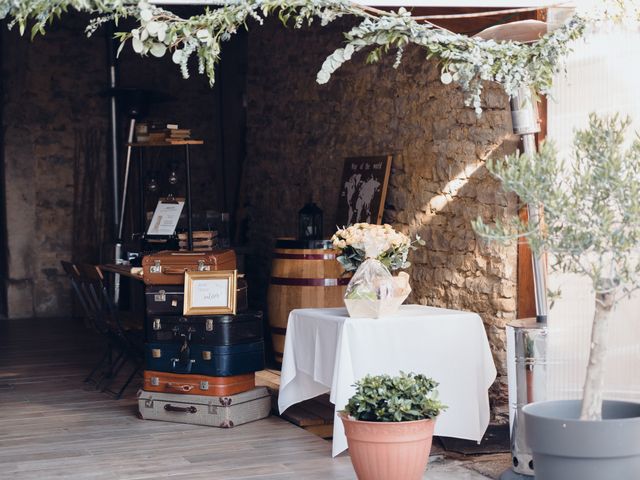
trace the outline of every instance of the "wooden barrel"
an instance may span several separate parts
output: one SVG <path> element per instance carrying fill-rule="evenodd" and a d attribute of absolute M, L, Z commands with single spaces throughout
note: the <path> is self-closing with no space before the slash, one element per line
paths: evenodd
<path fill-rule="evenodd" d="M 281 364 L 288 318 L 291 310 L 300 308 L 344 307 L 343 296 L 350 277 L 343 276 L 344 269 L 336 259 L 337 252 L 333 248 L 331 242 L 326 240 L 302 241 L 291 239 L 277 239 L 272 265 L 270 283 L 268 291 L 268 307 L 269 321 L 276 361 Z"/>

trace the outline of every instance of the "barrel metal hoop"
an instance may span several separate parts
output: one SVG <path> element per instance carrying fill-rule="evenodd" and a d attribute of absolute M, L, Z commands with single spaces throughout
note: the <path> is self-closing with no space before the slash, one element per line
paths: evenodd
<path fill-rule="evenodd" d="M 280 259 L 287 259 L 310 260 L 332 260 L 336 259 L 336 254 L 301 254 L 279 253 L 275 253 L 273 258 Z"/>
<path fill-rule="evenodd" d="M 326 287 L 346 285 L 350 282 L 350 278 L 293 278 L 271 277 L 270 282 L 273 285 L 303 286 L 321 286 Z"/>

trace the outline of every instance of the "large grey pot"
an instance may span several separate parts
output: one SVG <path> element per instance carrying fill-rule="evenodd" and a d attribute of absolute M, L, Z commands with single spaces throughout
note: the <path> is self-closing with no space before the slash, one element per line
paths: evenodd
<path fill-rule="evenodd" d="M 640 480 L 640 404 L 620 401 L 604 401 L 602 421 L 579 421 L 581 401 L 577 400 L 561 400 L 532 403 L 523 408 L 526 427 L 526 439 L 533 453 L 535 480 Z"/>

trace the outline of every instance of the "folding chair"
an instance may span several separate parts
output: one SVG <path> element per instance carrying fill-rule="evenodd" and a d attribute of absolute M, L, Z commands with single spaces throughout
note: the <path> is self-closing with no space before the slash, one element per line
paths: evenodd
<path fill-rule="evenodd" d="M 108 331 L 113 341 L 121 352 L 119 358 L 112 366 L 113 372 L 108 376 L 109 381 L 101 390 L 114 394 L 117 400 L 121 397 L 127 387 L 143 366 L 144 358 L 144 340 L 142 332 L 143 322 L 125 322 L 113 301 L 110 295 L 103 273 L 97 265 L 78 265 L 82 275 L 88 279 L 88 287 L 91 293 L 92 299 L 98 307 L 101 322 Z M 128 362 L 132 363 L 134 367 L 125 382 L 117 392 L 110 389 L 111 384 L 121 369 Z"/>
<path fill-rule="evenodd" d="M 79 285 L 80 279 L 80 274 L 76 266 L 70 262 L 62 261 L 61 262 L 62 267 L 70 280 L 73 289 L 77 299 L 84 313 L 83 322 L 87 328 L 91 328 L 93 325 L 90 317 L 91 313 Z"/>
<path fill-rule="evenodd" d="M 100 389 L 104 381 L 113 377 L 118 371 L 125 353 L 121 342 L 113 328 L 108 324 L 99 292 L 95 289 L 95 282 L 89 269 L 82 265 L 72 265 L 72 269 L 75 274 L 75 281 L 81 305 L 85 308 L 86 314 L 92 328 L 104 338 L 106 342 L 104 354 L 86 378 L 85 383 L 93 383 L 96 389 Z"/>

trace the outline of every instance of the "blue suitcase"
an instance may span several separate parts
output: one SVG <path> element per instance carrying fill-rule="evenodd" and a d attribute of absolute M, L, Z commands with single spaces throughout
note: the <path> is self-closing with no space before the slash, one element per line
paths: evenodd
<path fill-rule="evenodd" d="M 255 342 L 263 340 L 263 317 L 261 311 L 251 311 L 234 315 L 187 316 L 169 315 L 148 315 L 146 321 L 146 340 L 150 343 L 181 343 L 185 337 L 190 345 L 198 344 L 215 345 L 232 345 Z"/>
<path fill-rule="evenodd" d="M 181 343 L 149 343 L 145 344 L 146 370 L 183 374 L 195 374 L 211 376 L 232 376 L 264 370 L 264 341 L 225 346 L 203 345 L 191 345 L 185 340 Z"/>

